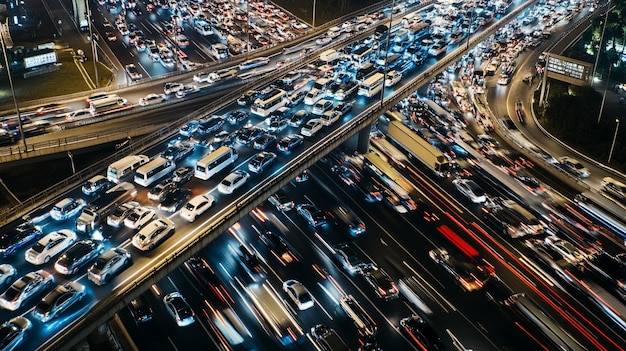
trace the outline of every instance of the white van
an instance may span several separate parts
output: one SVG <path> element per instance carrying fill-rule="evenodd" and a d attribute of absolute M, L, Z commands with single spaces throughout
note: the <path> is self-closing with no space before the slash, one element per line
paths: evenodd
<path fill-rule="evenodd" d="M 228 57 L 228 49 L 226 45 L 222 43 L 216 43 L 211 45 L 211 54 L 219 60 L 227 59 Z"/>
<path fill-rule="evenodd" d="M 121 159 L 110 164 L 107 171 L 107 179 L 112 182 L 117 183 L 121 181 L 123 177 L 129 175 L 133 171 L 141 166 L 145 164 L 149 161 L 149 157 L 145 155 L 130 155 Z"/>
<path fill-rule="evenodd" d="M 339 55 L 335 49 L 330 49 L 325 51 L 320 54 L 320 60 L 327 62 L 331 62 L 337 59 Z"/>
<path fill-rule="evenodd" d="M 391 87 L 398 83 L 402 78 L 402 72 L 393 70 L 387 73 L 387 76 L 385 82 L 385 87 Z"/>
<path fill-rule="evenodd" d="M 325 96 L 325 92 L 322 90 L 316 89 L 314 88 L 308 92 L 304 99 L 304 103 L 307 105 L 313 105 L 316 103 Z"/>

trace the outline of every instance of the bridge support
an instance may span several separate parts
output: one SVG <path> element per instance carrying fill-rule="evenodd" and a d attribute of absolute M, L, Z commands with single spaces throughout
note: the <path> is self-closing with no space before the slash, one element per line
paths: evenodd
<path fill-rule="evenodd" d="M 370 127 L 362 129 L 359 133 L 354 136 L 357 138 L 356 143 L 356 147 L 355 149 L 358 153 L 363 154 L 368 152 L 369 147 L 370 135 L 371 127 L 372 125 L 370 123 Z"/>

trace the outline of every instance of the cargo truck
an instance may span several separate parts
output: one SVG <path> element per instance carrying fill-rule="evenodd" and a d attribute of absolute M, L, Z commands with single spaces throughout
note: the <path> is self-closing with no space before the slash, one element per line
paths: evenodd
<path fill-rule="evenodd" d="M 397 121 L 391 121 L 388 126 L 388 135 L 413 156 L 420 160 L 431 169 L 439 176 L 446 177 L 449 175 L 449 164 L 447 159 L 444 154 L 414 132 L 407 126 L 401 122 Z"/>

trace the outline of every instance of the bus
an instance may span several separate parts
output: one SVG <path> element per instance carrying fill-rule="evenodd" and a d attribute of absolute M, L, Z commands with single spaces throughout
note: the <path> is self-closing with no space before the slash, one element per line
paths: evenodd
<path fill-rule="evenodd" d="M 574 200 L 577 206 L 583 211 L 604 227 L 610 230 L 621 237 L 626 240 L 626 209 L 615 202 L 603 196 L 603 195 L 591 192 L 583 192 L 583 193 L 576 195 Z"/>
<path fill-rule="evenodd" d="M 145 164 L 149 161 L 149 157 L 145 155 L 130 155 L 125 157 L 110 164 L 107 170 L 107 179 L 112 182 L 116 183 L 120 183 L 123 177 L 127 176 L 133 171 Z"/>
<path fill-rule="evenodd" d="M 273 88 L 265 92 L 262 92 L 260 97 L 256 99 L 250 109 L 251 112 L 264 118 L 267 117 L 274 111 L 281 107 L 285 106 L 287 102 L 287 92 L 284 90 L 276 88 Z"/>
<path fill-rule="evenodd" d="M 375 53 L 369 46 L 362 46 L 352 51 L 350 58 L 353 64 L 358 68 L 360 68 L 370 61 L 370 57 Z"/>
<path fill-rule="evenodd" d="M 379 72 L 379 70 L 373 63 L 369 62 L 367 63 L 357 70 L 356 75 L 356 80 L 360 83 L 366 80 L 366 79 Z"/>
<path fill-rule="evenodd" d="M 142 166 L 136 171 L 134 179 L 135 183 L 146 187 L 163 177 L 174 171 L 176 166 L 175 162 L 166 158 L 159 156 L 146 164 Z"/>
<path fill-rule="evenodd" d="M 539 331 L 540 335 L 533 333 L 532 336 L 544 336 L 539 338 L 539 343 L 549 343 L 545 349 L 565 350 L 574 351 L 581 351 L 586 350 L 583 346 L 559 325 L 557 321 L 543 311 L 539 305 L 523 293 L 518 293 L 509 297 L 504 304 L 509 307 L 526 321 L 528 325 L 533 327 Z"/>
<path fill-rule="evenodd" d="M 358 95 L 366 96 L 368 98 L 373 96 L 381 91 L 383 87 L 384 81 L 384 74 L 379 72 L 373 75 L 365 80 L 361 85 L 358 91 Z"/>
<path fill-rule="evenodd" d="M 217 173 L 224 169 L 227 166 L 234 163 L 238 157 L 237 151 L 227 146 L 222 146 L 198 161 L 196 165 L 194 174 L 198 179 L 207 180 Z"/>

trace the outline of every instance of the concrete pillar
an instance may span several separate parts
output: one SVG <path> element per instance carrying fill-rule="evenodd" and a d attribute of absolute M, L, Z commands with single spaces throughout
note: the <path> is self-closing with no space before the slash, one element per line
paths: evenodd
<path fill-rule="evenodd" d="M 371 126 L 362 130 L 355 136 L 359 139 L 357 139 L 356 151 L 359 153 L 363 154 L 368 152 L 369 146 L 370 136 Z"/>

